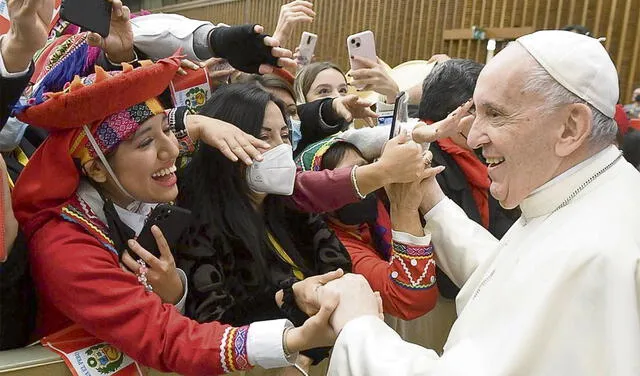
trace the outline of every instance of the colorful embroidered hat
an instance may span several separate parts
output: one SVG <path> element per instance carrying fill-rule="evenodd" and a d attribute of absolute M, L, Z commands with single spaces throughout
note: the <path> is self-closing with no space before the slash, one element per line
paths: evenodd
<path fill-rule="evenodd" d="M 334 145 L 341 142 L 349 144 L 355 148 L 365 160 L 370 162 L 381 156 L 384 145 L 388 139 L 389 131 L 389 126 L 379 126 L 371 128 L 350 129 L 344 132 L 338 133 L 308 146 L 297 156 L 296 162 L 303 170 L 308 171 L 310 170 L 317 171 L 321 170 L 322 160 L 326 152 Z"/>
<path fill-rule="evenodd" d="M 85 124 L 103 153 L 108 154 L 137 130 L 140 124 L 164 109 L 156 99 L 168 86 L 180 66 L 180 56 L 173 56 L 154 63 L 141 63 L 142 67 L 134 69 L 126 64 L 122 72 L 106 72 L 96 67 L 96 73 L 84 79 L 77 77 L 61 92 L 46 94 L 44 102 L 26 108 L 18 117 L 22 121 L 48 129 L 51 134 L 32 157 L 17 181 L 13 193 L 13 206 L 15 215 L 28 238 L 52 216 L 59 215 L 62 206 L 77 190 L 80 180 L 80 166 L 95 157 L 96 153 L 85 133 Z"/>
<path fill-rule="evenodd" d="M 96 65 L 96 73 L 84 79 L 76 76 L 72 82 L 66 84 L 62 92 L 52 93 L 44 93 L 42 99 L 18 110 L 16 117 L 23 122 L 52 131 L 70 128 L 77 128 L 106 118 L 111 115 L 161 94 L 170 82 L 179 66 L 178 56 L 161 60 L 154 64 L 150 62 L 141 62 L 143 66 L 135 70 L 130 64 L 123 64 L 123 71 L 108 73 Z"/>
<path fill-rule="evenodd" d="M 297 156 L 295 161 L 298 167 L 302 168 L 303 171 L 320 171 L 324 154 L 334 145 L 345 141 L 340 138 L 338 134 L 334 135 L 314 143 L 308 146 Z"/>

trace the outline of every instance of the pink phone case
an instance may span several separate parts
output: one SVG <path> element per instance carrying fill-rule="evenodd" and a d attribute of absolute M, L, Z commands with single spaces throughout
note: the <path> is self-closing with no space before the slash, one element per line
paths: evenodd
<path fill-rule="evenodd" d="M 347 39 L 347 44 L 349 56 L 360 56 L 375 62 L 377 58 L 375 45 L 375 41 L 373 32 L 367 30 L 350 36 Z M 354 70 L 364 68 L 361 64 L 350 58 L 351 69 Z"/>

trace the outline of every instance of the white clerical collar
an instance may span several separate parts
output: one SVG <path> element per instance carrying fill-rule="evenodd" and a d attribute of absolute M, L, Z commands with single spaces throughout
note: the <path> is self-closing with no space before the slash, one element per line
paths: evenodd
<path fill-rule="evenodd" d="M 126 209 L 114 204 L 114 207 L 121 221 L 135 231 L 136 237 L 140 233 L 150 212 L 154 209 L 157 204 L 153 204 L 136 201 L 126 207 Z M 78 195 L 90 208 L 95 215 L 106 225 L 107 221 L 103 210 L 104 202 L 94 187 L 85 180 L 81 180 L 78 190 Z"/>
<path fill-rule="evenodd" d="M 621 153 L 619 149 L 614 146 L 610 146 L 568 170 L 541 186 L 532 193 L 520 204 L 520 208 L 525 219 L 533 218 L 549 214 L 558 208 L 574 191 L 588 180 L 595 174 L 606 167 L 619 157 Z"/>

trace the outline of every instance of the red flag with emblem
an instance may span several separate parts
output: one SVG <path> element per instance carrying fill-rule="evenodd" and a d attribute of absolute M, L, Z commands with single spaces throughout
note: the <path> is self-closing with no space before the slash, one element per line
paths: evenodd
<path fill-rule="evenodd" d="M 73 326 L 45 337 L 40 340 L 42 345 L 49 348 L 61 356 L 74 376 L 142 376 L 143 374 L 138 364 L 132 359 L 113 346 L 100 340 L 93 336 L 77 325 Z"/>
<path fill-rule="evenodd" d="M 170 85 L 170 89 L 175 107 L 186 106 L 192 111 L 197 112 L 211 96 L 211 89 L 208 75 L 206 69 L 200 68 L 195 70 L 186 68 L 186 75 L 176 75 Z"/>

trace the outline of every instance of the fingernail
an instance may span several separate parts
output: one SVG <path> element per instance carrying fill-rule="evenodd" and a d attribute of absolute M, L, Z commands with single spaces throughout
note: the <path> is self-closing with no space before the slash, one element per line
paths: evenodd
<path fill-rule="evenodd" d="M 250 158 L 246 158 L 248 159 L 245 159 L 245 163 L 248 165 L 254 164 L 253 163 L 253 162 Z"/>

